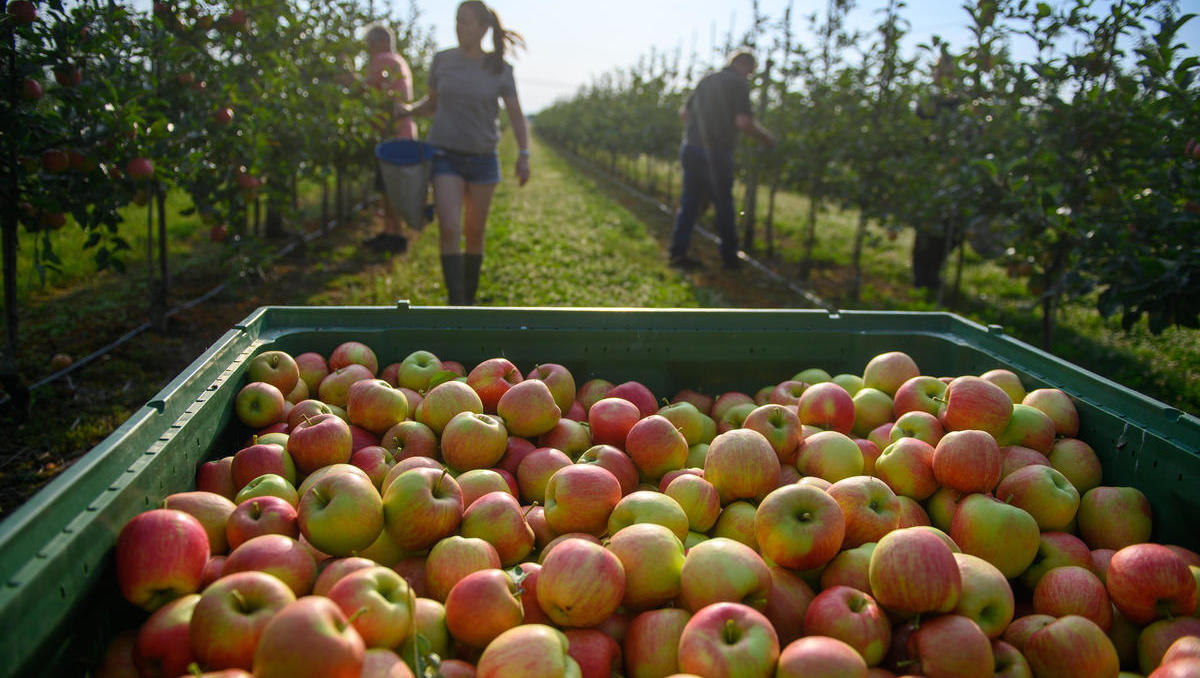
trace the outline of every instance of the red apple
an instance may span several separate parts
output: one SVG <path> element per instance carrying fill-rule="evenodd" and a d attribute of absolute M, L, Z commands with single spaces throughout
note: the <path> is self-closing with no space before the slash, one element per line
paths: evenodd
<path fill-rule="evenodd" d="M 576 463 L 583 464 L 594 464 L 606 469 L 615 476 L 620 484 L 622 495 L 630 494 L 638 485 L 638 470 L 632 459 L 620 449 L 612 445 L 600 444 L 588 448 L 579 458 Z"/>
<path fill-rule="evenodd" d="M 1001 388 L 990 382 L 981 378 L 967 375 L 955 378 L 947 385 L 938 415 L 947 431 L 970 430 L 981 430 L 995 437 L 1000 436 L 1008 425 L 1013 409 L 1013 401 Z"/>
<path fill-rule="evenodd" d="M 1060 389 L 1054 388 L 1042 388 L 1028 392 L 1022 400 L 1023 404 L 1037 408 L 1049 416 L 1054 423 L 1057 436 L 1073 437 L 1078 435 L 1079 423 L 1079 416 L 1074 403 L 1068 395 Z"/>
<path fill-rule="evenodd" d="M 623 666 L 621 646 L 613 638 L 601 631 L 594 629 L 573 629 L 565 631 L 569 644 L 568 654 L 579 664 L 581 678 L 606 678 L 622 672 Z"/>
<path fill-rule="evenodd" d="M 556 470 L 546 482 L 544 497 L 545 515 L 550 528 L 559 533 L 584 532 L 600 536 L 606 532 L 610 515 L 622 497 L 620 484 L 614 475 L 600 466 L 588 464 L 572 464 Z"/>
<path fill-rule="evenodd" d="M 767 618 L 754 608 L 735 602 L 720 602 L 705 607 L 695 612 L 682 631 L 679 642 L 679 668 L 681 672 L 712 676 L 755 676 L 767 678 L 775 668 L 780 653 L 778 637 Z"/>
<path fill-rule="evenodd" d="M 1012 589 L 1008 581 L 996 567 L 978 557 L 963 553 L 955 553 L 954 557 L 959 566 L 962 583 L 962 590 L 954 613 L 968 618 L 975 622 L 985 635 L 991 639 L 999 638 L 1012 620 L 1015 612 L 1015 603 Z"/>
<path fill-rule="evenodd" d="M 366 549 L 376 541 L 383 529 L 383 501 L 372 481 L 364 474 L 349 472 L 330 472 L 304 491 L 297 508 L 298 522 L 302 535 L 320 551 L 336 557 L 347 556 Z"/>
<path fill-rule="evenodd" d="M 768 441 L 762 434 L 750 429 L 738 429 L 723 433 L 715 437 L 709 446 L 704 461 L 705 477 L 718 491 L 723 505 L 741 499 L 760 501 L 776 487 L 780 467 L 778 457 Z"/>
<path fill-rule="evenodd" d="M 511 567 L 530 554 L 535 545 L 535 533 L 526 520 L 525 511 L 511 494 L 504 492 L 491 492 L 483 496 L 466 508 L 458 531 L 463 537 L 484 539 L 494 547 L 503 567 Z"/>
<path fill-rule="evenodd" d="M 1058 439 L 1046 456 L 1048 463 L 1061 473 L 1074 485 L 1081 495 L 1102 484 L 1102 467 L 1098 457 L 1092 447 L 1082 440 L 1067 437 Z"/>
<path fill-rule="evenodd" d="M 576 385 L 573 375 L 565 366 L 555 363 L 543 363 L 536 366 L 525 375 L 525 380 L 534 379 L 544 381 L 552 394 L 555 402 L 561 412 L 567 412 L 574 402 L 576 394 Z"/>
<path fill-rule="evenodd" d="M 238 488 L 234 484 L 232 473 L 232 467 L 233 455 L 205 462 L 198 467 L 196 478 L 196 489 L 202 491 L 209 491 L 220 495 L 232 500 L 236 496 Z"/>
<path fill-rule="evenodd" d="M 801 433 L 802 425 L 794 409 L 777 404 L 768 404 L 757 407 L 748 414 L 744 422 L 744 427 L 758 432 L 764 436 L 775 452 L 781 464 L 793 464 L 801 443 Z"/>
<path fill-rule="evenodd" d="M 374 350 L 362 342 L 354 341 L 347 341 L 338 345 L 331 353 L 328 360 L 329 370 L 336 371 L 351 364 L 364 365 L 373 377 L 378 371 L 378 360 Z"/>
<path fill-rule="evenodd" d="M 1108 548 L 1119 550 L 1124 547 L 1149 541 L 1152 527 L 1151 507 L 1147 498 L 1141 491 L 1133 487 L 1098 486 L 1082 494 L 1077 515 L 1079 534 L 1091 549 Z"/>
<path fill-rule="evenodd" d="M 877 665 L 883 660 L 891 643 L 892 629 L 886 614 L 871 596 L 859 590 L 846 586 L 835 586 L 824 590 L 811 601 L 804 617 L 804 633 L 808 636 L 828 636 L 844 643 L 856 651 L 864 663 L 862 667 Z"/>
<path fill-rule="evenodd" d="M 1055 568 L 1070 565 L 1075 565 L 1091 569 L 1100 573 L 1093 565 L 1092 556 L 1086 544 L 1073 534 L 1062 532 L 1041 532 L 1037 552 L 1031 565 L 1021 574 L 1020 579 L 1028 590 L 1033 591 L 1041 577 L 1047 572 Z"/>
<path fill-rule="evenodd" d="M 688 519 L 689 530 L 697 532 L 707 532 L 716 522 L 721 511 L 720 496 L 718 490 L 709 482 L 699 475 L 685 474 L 673 479 L 664 490 L 664 494 L 673 499 L 680 505 Z"/>
<path fill-rule="evenodd" d="M 116 569 L 118 582 L 122 595 L 134 605 L 152 612 L 172 600 L 197 591 L 201 582 L 204 568 L 210 556 L 210 547 L 204 526 L 191 514 L 171 509 L 154 509 L 134 516 L 121 529 L 116 542 Z"/>
<path fill-rule="evenodd" d="M 979 556 L 995 566 L 1008 578 L 1017 577 L 1031 565 L 1038 551 L 1040 534 L 1036 520 L 1029 513 L 1018 507 L 1006 503 L 990 495 L 980 494 L 970 494 L 960 501 L 956 510 L 949 535 L 964 553 Z"/>
<path fill-rule="evenodd" d="M 251 538 L 234 549 L 226 559 L 223 577 L 236 572 L 253 571 L 260 571 L 273 575 L 288 585 L 297 597 L 308 595 L 311 591 L 317 575 L 316 562 L 311 552 L 298 540 L 276 534 L 268 534 Z"/>
<path fill-rule="evenodd" d="M 999 498 L 1030 513 L 1035 519 L 1039 528 L 1044 531 L 1068 531 L 1073 525 L 1080 501 L 1078 491 L 1061 473 L 1049 466 L 1031 465 L 1015 471 L 1003 479 L 995 488 L 995 494 Z"/>
<path fill-rule="evenodd" d="M 510 434 L 528 438 L 536 437 L 552 429 L 561 415 L 561 410 L 555 402 L 554 397 L 546 383 L 537 379 L 528 379 L 514 385 L 505 392 L 497 403 L 497 414 L 503 419 Z"/>
<path fill-rule="evenodd" d="M 971 619 L 957 614 L 950 614 L 922 621 L 919 627 L 906 641 L 911 664 L 919 670 L 919 675 L 932 677 L 961 678 L 977 677 L 986 678 L 993 676 L 995 668 L 991 642 Z"/>
<path fill-rule="evenodd" d="M 1104 584 L 1090 569 L 1077 566 L 1065 566 L 1050 570 L 1041 577 L 1033 594 L 1033 608 L 1035 613 L 1061 617 L 1071 614 L 1087 617 L 1107 633 L 1112 624 L 1112 604 Z"/>
<path fill-rule="evenodd" d="M 614 612 L 624 596 L 625 574 L 620 560 L 614 553 L 597 544 L 582 539 L 572 538 L 560 542 L 546 555 L 538 578 L 537 597 L 540 606 L 555 624 L 566 627 L 585 628 L 598 624 Z"/>
<path fill-rule="evenodd" d="M 678 671 L 678 654 L 679 638 L 691 615 L 688 611 L 678 608 L 660 608 L 640 613 L 631 620 L 622 642 L 626 673 L 629 678 L 646 678 L 672 675 Z"/>
<path fill-rule="evenodd" d="M 623 398 L 606 397 L 594 403 L 588 411 L 588 422 L 591 430 L 594 443 L 599 444 L 607 444 L 624 450 L 627 433 L 642 416 L 636 405 Z"/>
<path fill-rule="evenodd" d="M 141 676 L 176 675 L 187 672 L 187 667 L 195 660 L 189 636 L 189 627 L 196 606 L 200 598 L 200 594 L 192 593 L 172 600 L 153 612 L 139 628 L 134 648 L 133 661 Z"/>
<path fill-rule="evenodd" d="M 277 578 L 262 572 L 246 571 L 229 574 L 205 589 L 194 609 L 190 625 L 190 640 L 197 662 L 210 669 L 239 668 L 249 670 L 253 665 L 254 654 L 264 628 L 277 612 L 297 599 L 289 587 Z"/>
<path fill-rule="evenodd" d="M 414 420 L 406 420 L 397 424 L 382 435 L 379 445 L 392 451 L 397 461 L 416 456 L 434 458 L 438 456 L 439 447 L 438 436 L 429 427 L 422 423 Z"/>
<path fill-rule="evenodd" d="M 1197 584 L 1186 563 L 1174 552 L 1165 546 L 1151 543 L 1139 543 L 1122 548 L 1113 555 L 1106 575 L 1106 586 L 1113 603 L 1122 614 L 1135 624 L 1144 625 L 1164 616 L 1190 615 L 1197 607 Z"/>
<path fill-rule="evenodd" d="M 871 595 L 871 589 L 869 577 L 869 565 L 876 543 L 867 543 L 860 546 L 841 551 L 821 570 L 819 586 L 822 590 L 838 586 L 847 586 Z"/>
<path fill-rule="evenodd" d="M 576 661 L 569 656 L 569 642 L 563 632 L 542 624 L 525 624 L 506 631 L 491 642 L 483 652 L 476 666 L 476 675 L 480 678 L 558 678 L 564 676 L 580 676 L 580 668 Z"/>
<path fill-rule="evenodd" d="M 638 469 L 641 479 L 648 482 L 656 482 L 668 471 L 683 468 L 687 458 L 688 450 L 687 441 L 671 421 L 661 415 L 653 414 L 641 419 L 632 425 L 626 435 L 625 450 Z"/>
<path fill-rule="evenodd" d="M 242 388 L 235 397 L 235 411 L 238 418 L 244 425 L 255 429 L 269 426 L 285 419 L 286 400 L 283 393 L 275 386 L 264 382 L 251 382 Z"/>
<path fill-rule="evenodd" d="M 889 430 L 889 441 L 894 442 L 903 437 L 912 437 L 920 439 L 932 445 L 936 446 L 941 439 L 945 432 L 940 422 L 935 415 L 921 410 L 914 410 L 904 413 L 896 418 L 893 425 Z"/>
<path fill-rule="evenodd" d="M 314 352 L 305 352 L 294 356 L 300 377 L 306 384 L 310 393 L 316 394 L 321 381 L 329 372 L 328 364 L 323 356 Z"/>
<path fill-rule="evenodd" d="M 979 430 L 954 430 L 945 434 L 935 446 L 932 466 L 936 480 L 943 486 L 948 486 L 965 493 L 987 493 L 992 491 L 1000 480 L 1002 468 L 1002 456 L 995 439 L 987 433 Z"/>
<path fill-rule="evenodd" d="M 549 480 L 558 470 L 572 465 L 570 458 L 562 451 L 551 448 L 537 448 L 524 457 L 517 468 L 516 476 L 522 499 L 527 502 L 536 502 L 543 505 L 546 500 L 545 492 Z"/>
<path fill-rule="evenodd" d="M 367 367 L 357 363 L 352 363 L 333 370 L 321 380 L 315 391 L 322 402 L 339 407 L 345 407 L 347 400 L 349 388 L 354 382 L 374 378 L 374 373 Z M 415 405 L 409 402 L 410 408 L 415 409 Z"/>
<path fill-rule="evenodd" d="M 409 412 L 407 399 L 401 391 L 392 387 L 387 381 L 380 379 L 363 379 L 351 384 L 347 390 L 346 403 L 346 412 L 350 423 L 360 427 L 376 435 L 381 435 L 406 418 Z"/>
<path fill-rule="evenodd" d="M 347 463 L 352 453 L 352 435 L 348 424 L 335 414 L 319 414 L 297 424 L 288 435 L 287 451 L 300 474 L 310 474 L 322 467 L 337 463 Z"/>
<path fill-rule="evenodd" d="M 804 391 L 798 404 L 798 416 L 803 424 L 815 426 L 827 430 L 837 431 L 844 434 L 849 434 L 853 428 L 855 416 L 855 408 L 853 400 L 844 388 L 830 381 L 814 384 Z"/>
<path fill-rule="evenodd" d="M 852 548 L 868 542 L 876 542 L 884 535 L 897 527 L 900 510 L 900 503 L 895 494 L 884 482 L 872 476 L 853 476 L 837 481 L 826 492 L 838 503 L 845 518 L 845 534 L 841 548 Z"/>
<path fill-rule="evenodd" d="M 1011 370 L 1004 368 L 997 368 L 983 372 L 979 377 L 998 386 L 1007 394 L 1014 404 L 1021 403 L 1026 394 L 1025 388 L 1019 376 Z"/>
<path fill-rule="evenodd" d="M 464 509 L 461 490 L 457 482 L 444 471 L 428 468 L 414 468 L 398 475 L 387 487 L 383 495 L 384 528 L 402 549 L 413 551 L 425 550 L 443 538 L 452 534 L 458 529 Z"/>
<path fill-rule="evenodd" d="M 260 475 L 271 473 L 282 477 L 294 484 L 296 480 L 296 469 L 291 456 L 282 445 L 261 443 L 257 442 L 238 451 L 233 457 L 231 469 L 235 489 L 240 490 Z"/>
<path fill-rule="evenodd" d="M 495 413 L 497 404 L 500 398 L 511 386 L 524 380 L 520 372 L 512 362 L 502 357 L 495 357 L 483 361 L 476 365 L 467 375 L 466 383 L 477 392 L 487 413 Z"/>
<path fill-rule="evenodd" d="M 579 420 L 567 418 L 564 414 L 549 432 L 544 433 L 537 438 L 537 445 L 541 447 L 553 447 L 561 450 L 573 459 L 577 459 L 581 454 L 592 446 L 591 433 L 585 422 L 586 416 L 582 416 Z"/>
<path fill-rule="evenodd" d="M 655 413 L 658 409 L 658 402 L 651 390 L 640 382 L 631 380 L 616 385 L 610 388 L 606 397 L 621 398 L 633 403 L 638 409 L 641 417 L 646 417 Z"/>
<path fill-rule="evenodd" d="M 875 463 L 875 475 L 882 480 L 898 495 L 906 496 L 919 501 L 927 499 L 940 487 L 933 471 L 933 460 L 935 448 L 925 441 L 915 438 L 901 438 L 884 449 Z"/>
<path fill-rule="evenodd" d="M 681 589 L 681 574 L 685 559 L 683 543 L 672 531 L 661 525 L 650 523 L 642 523 L 624 527 L 613 534 L 606 547 L 621 561 L 625 574 L 625 588 L 622 605 L 626 610 L 639 611 L 663 605 L 677 597 Z"/>
<path fill-rule="evenodd" d="M 872 594 L 879 603 L 898 614 L 907 615 L 929 612 L 948 612 L 954 609 L 960 597 L 962 585 L 960 569 L 953 553 L 943 540 L 927 528 L 914 527 L 895 530 L 881 538 L 871 555 L 869 573 Z"/>
<path fill-rule="evenodd" d="M 594 378 L 585 382 L 578 387 L 576 395 L 576 401 L 581 403 L 586 413 L 598 401 L 608 396 L 608 393 L 614 385 L 610 381 L 600 378 Z"/>
<path fill-rule="evenodd" d="M 774 675 L 779 678 L 864 678 L 868 676 L 867 664 L 857 650 L 839 639 L 820 635 L 814 635 L 796 640 L 784 647 L 779 656 L 778 665 Z"/>
<path fill-rule="evenodd" d="M 254 659 L 253 673 L 256 678 L 290 677 L 359 678 L 364 660 L 365 646 L 361 637 L 335 603 L 326 597 L 306 596 L 281 609 L 263 630 Z"/>
<path fill-rule="evenodd" d="M 743 603 L 757 609 L 765 609 L 772 582 L 768 566 L 760 555 L 745 544 L 726 538 L 716 537 L 693 546 L 687 553 L 681 575 L 681 601 L 688 610 L 697 611 L 710 604 L 720 602 L 734 602 Z"/>
<path fill-rule="evenodd" d="M 1081 616 L 1068 615 L 1046 625 L 1032 634 L 1024 647 L 1023 652 L 1035 676 L 1054 676 L 1064 678 L 1094 678 L 1104 676 L 1115 678 L 1120 671 L 1118 656 L 1112 642 L 1095 623 Z"/>
<path fill-rule="evenodd" d="M 774 563 L 797 570 L 807 570 L 819 567 L 834 557 L 842 546 L 847 524 L 842 508 L 832 494 L 833 487 L 828 494 L 814 487 L 792 484 L 775 490 L 762 500 L 755 515 L 754 524 L 758 544 L 763 555 Z"/>
<path fill-rule="evenodd" d="M 294 359 L 288 353 L 278 350 L 271 350 L 262 353 L 251 359 L 246 368 L 247 382 L 265 382 L 276 386 L 282 393 L 287 394 L 293 390 L 300 379 L 299 368 Z"/>
<path fill-rule="evenodd" d="M 911 378 L 899 386 L 893 396 L 893 414 L 898 418 L 905 413 L 912 411 L 922 411 L 934 415 L 938 415 L 947 384 L 936 378 L 925 374 Z"/>
<path fill-rule="evenodd" d="M 681 506 L 673 499 L 664 494 L 649 490 L 638 490 L 620 499 L 609 516 L 607 524 L 607 532 L 611 535 L 623 528 L 634 524 L 645 523 L 659 524 L 667 528 L 681 541 L 685 539 L 689 530 L 689 521 Z"/>
<path fill-rule="evenodd" d="M 781 643 L 789 643 L 805 634 L 804 623 L 806 613 L 815 595 L 811 586 L 795 572 L 776 565 L 768 567 L 771 578 L 771 585 L 766 607 L 762 610 L 772 624 L 778 635 Z"/>

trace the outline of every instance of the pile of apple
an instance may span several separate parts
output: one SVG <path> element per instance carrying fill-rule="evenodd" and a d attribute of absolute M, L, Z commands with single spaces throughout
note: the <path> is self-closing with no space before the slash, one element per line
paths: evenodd
<path fill-rule="evenodd" d="M 524 374 L 505 357 L 487 359 L 470 369 L 421 350 L 381 369 L 372 348 L 351 340 L 327 355 L 268 351 L 253 358 L 233 405 L 238 419 L 255 433 L 235 453 L 200 466 L 196 490 L 175 494 L 125 524 L 116 545 L 116 570 L 122 595 L 149 613 L 141 627 L 112 641 L 101 675 L 302 677 L 479 676 L 489 678 L 701 676 L 790 677 L 874 676 L 1102 678 L 1120 675 L 1200 676 L 1200 620 L 1196 616 L 1200 555 L 1185 548 L 1151 543 L 1150 503 L 1136 488 L 1104 486 L 1097 454 L 1079 435 L 1078 411 L 1058 388 L 1026 390 L 1014 372 L 1004 369 L 953 378 L 922 375 L 911 357 L 897 350 L 873 357 L 858 376 L 811 368 L 755 392 L 708 396 L 686 388 L 664 405 L 644 384 L 594 378 L 580 385 L 564 365 L 542 363 Z"/>

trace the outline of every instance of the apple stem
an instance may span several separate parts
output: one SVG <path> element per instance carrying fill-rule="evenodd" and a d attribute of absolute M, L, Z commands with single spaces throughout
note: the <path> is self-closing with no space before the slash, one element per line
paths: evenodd
<path fill-rule="evenodd" d="M 245 598 L 240 591 L 236 589 L 232 589 L 230 593 L 231 596 L 237 604 L 240 611 L 244 612 L 248 611 Z"/>
<path fill-rule="evenodd" d="M 727 619 L 723 628 L 723 636 L 726 643 L 731 644 L 737 642 L 738 638 L 737 628 L 733 619 Z"/>
<path fill-rule="evenodd" d="M 530 503 L 530 504 L 524 513 L 522 518 L 527 518 L 529 514 L 535 507 L 539 506 L 539 502 L 535 500 Z"/>
<path fill-rule="evenodd" d="M 346 621 L 346 625 L 348 626 L 352 625 L 355 620 L 362 615 L 368 612 L 368 608 L 364 605 L 356 610 Z"/>
<path fill-rule="evenodd" d="M 443 480 L 448 474 L 448 468 L 444 468 L 441 474 L 432 489 L 433 492 L 436 493 L 441 490 L 441 484 Z"/>
<path fill-rule="evenodd" d="M 203 676 L 203 671 L 199 665 L 195 662 L 190 662 L 187 667 L 188 675 L 195 676 Z"/>

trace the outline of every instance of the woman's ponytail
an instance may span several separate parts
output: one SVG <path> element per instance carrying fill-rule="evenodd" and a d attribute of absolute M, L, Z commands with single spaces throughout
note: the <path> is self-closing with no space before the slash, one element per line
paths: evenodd
<path fill-rule="evenodd" d="M 525 44 L 523 37 L 517 32 L 504 29 L 496 12 L 478 0 L 469 0 L 461 4 L 471 7 L 480 21 L 487 24 L 492 32 L 493 51 L 487 56 L 486 67 L 494 73 L 499 73 L 503 68 L 504 58 L 510 46 L 515 49 L 524 48 Z"/>

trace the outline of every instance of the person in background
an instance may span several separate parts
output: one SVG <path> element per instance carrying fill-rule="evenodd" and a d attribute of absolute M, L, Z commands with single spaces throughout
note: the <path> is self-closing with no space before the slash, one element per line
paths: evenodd
<path fill-rule="evenodd" d="M 469 0 L 458 5 L 456 20 L 457 47 L 437 52 L 429 70 L 427 96 L 403 111 L 408 114 L 433 117 L 426 141 L 435 147 L 432 172 L 435 206 L 439 224 L 441 263 L 450 305 L 471 305 L 475 302 L 484 252 L 486 223 L 494 191 L 501 178 L 497 149 L 500 138 L 499 101 L 503 101 L 519 151 L 514 170 L 520 186 L 530 178 L 528 126 L 519 102 L 512 66 L 503 59 L 508 49 L 525 46 L 522 36 L 502 27 L 496 12 L 479 0 Z M 492 51 L 483 51 L 483 40 L 490 30 Z"/>
<path fill-rule="evenodd" d="M 734 152 L 740 131 L 771 147 L 775 145 L 775 137 L 754 118 L 749 97 L 749 78 L 758 65 L 752 52 L 740 50 L 731 55 L 725 68 L 702 78 L 679 112 L 685 128 L 681 151 L 682 177 L 681 205 L 675 219 L 670 246 L 670 265 L 687 270 L 701 267 L 700 262 L 688 256 L 690 240 L 696 222 L 707 202 L 712 201 L 720 242 L 719 250 L 725 269 L 740 268 L 732 191 L 734 178 Z"/>
<path fill-rule="evenodd" d="M 392 29 L 381 23 L 373 23 L 367 27 L 364 38 L 367 46 L 368 58 L 365 74 L 366 84 L 386 94 L 391 102 L 385 115 L 381 115 L 379 131 L 380 141 L 398 138 L 415 139 L 417 135 L 416 125 L 411 118 L 397 116 L 397 105 L 406 105 L 413 99 L 413 80 L 409 63 L 395 50 L 395 38 Z M 385 191 L 381 173 L 377 163 L 375 184 L 381 194 L 383 209 L 383 230 L 363 243 L 368 247 L 387 252 L 404 252 L 408 246 L 400 218 L 395 213 Z"/>

